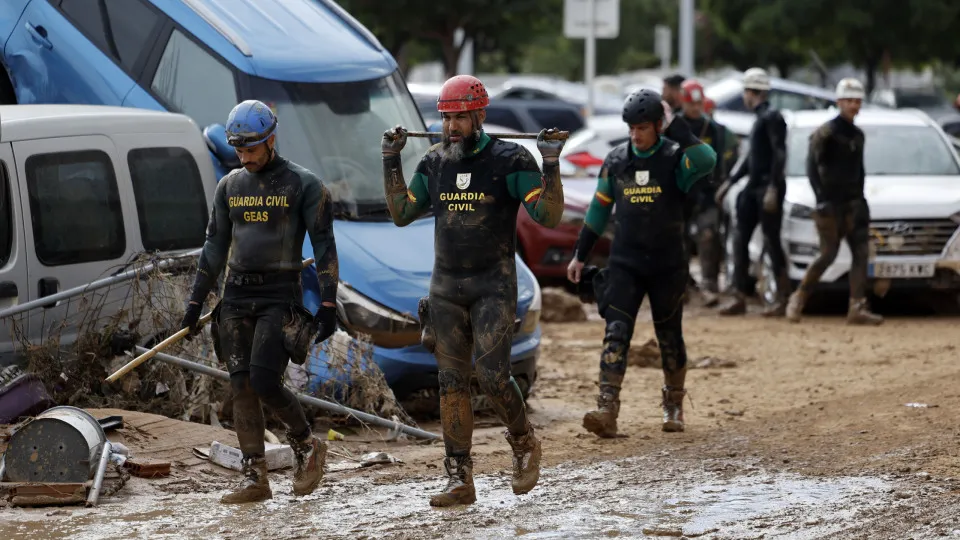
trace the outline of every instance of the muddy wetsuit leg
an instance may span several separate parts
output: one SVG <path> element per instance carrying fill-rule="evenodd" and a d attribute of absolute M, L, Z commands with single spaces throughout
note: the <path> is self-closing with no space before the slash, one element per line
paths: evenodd
<path fill-rule="evenodd" d="M 870 219 L 869 207 L 864 199 L 848 203 L 847 212 L 847 224 L 846 237 L 852 256 L 852 262 L 849 274 L 850 297 L 854 299 L 863 299 L 866 294 L 867 271 L 869 255 Z"/>
<path fill-rule="evenodd" d="M 429 314 L 436 338 L 435 356 L 437 361 L 440 392 L 441 420 L 443 432 L 443 438 L 447 456 L 469 456 L 472 445 L 473 419 L 470 384 L 472 372 L 471 362 L 473 335 L 470 325 L 470 308 L 438 294 L 432 292 L 429 299 Z"/>
<path fill-rule="evenodd" d="M 844 235 L 844 217 L 840 215 L 841 209 L 837 206 L 829 206 L 813 212 L 813 219 L 816 226 L 819 238 L 819 253 L 806 271 L 798 289 L 805 295 L 809 295 L 814 287 L 818 284 L 823 274 L 835 260 L 838 254 L 841 240 Z"/>
<path fill-rule="evenodd" d="M 513 340 L 513 330 L 516 314 L 517 292 L 515 273 L 499 283 L 488 283 L 492 294 L 483 295 L 474 302 L 470 309 L 470 318 L 474 336 L 474 355 L 476 359 L 476 372 L 481 391 L 488 396 L 498 416 L 507 428 L 511 435 L 518 436 L 526 434 L 529 427 L 524 401 L 521 392 L 511 373 L 510 353 Z"/>
<path fill-rule="evenodd" d="M 749 242 L 760 220 L 760 215 L 762 211 L 762 193 L 747 187 L 738 195 L 737 206 L 737 218 L 734 242 L 734 284 L 737 292 L 748 297 L 751 293 L 748 270 L 750 264 L 749 253 Z"/>
<path fill-rule="evenodd" d="M 720 213 L 719 207 L 713 201 L 713 192 L 707 192 L 701 200 L 696 218 L 698 231 L 698 255 L 701 267 L 702 280 L 707 291 L 713 293 L 718 291 L 717 286 L 723 249 L 719 233 Z"/>
<path fill-rule="evenodd" d="M 612 264 L 609 268 L 608 294 L 603 316 L 606 322 L 606 326 L 600 362 L 600 392 L 612 394 L 617 401 L 627 365 L 627 357 L 634 329 L 636 316 L 648 291 L 642 282 L 638 280 L 632 270 Z M 681 295 L 686 288 L 686 274 L 684 271 L 684 280 Z"/>

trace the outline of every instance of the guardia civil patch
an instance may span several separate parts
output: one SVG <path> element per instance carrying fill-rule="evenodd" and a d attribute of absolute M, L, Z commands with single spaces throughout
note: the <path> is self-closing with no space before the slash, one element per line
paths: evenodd
<path fill-rule="evenodd" d="M 463 190 L 467 189 L 469 187 L 471 179 L 471 173 L 458 173 L 456 180 L 456 185 L 458 189 Z"/>
<path fill-rule="evenodd" d="M 649 183 L 650 178 L 649 171 L 635 171 L 635 183 L 640 186 L 643 186 Z"/>

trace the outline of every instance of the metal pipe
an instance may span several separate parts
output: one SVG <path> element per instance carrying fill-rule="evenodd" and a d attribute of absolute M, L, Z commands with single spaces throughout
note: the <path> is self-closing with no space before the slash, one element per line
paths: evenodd
<path fill-rule="evenodd" d="M 87 498 L 86 507 L 92 507 L 97 505 L 98 500 L 109 461 L 112 451 L 112 445 L 110 441 L 106 441 L 102 448 L 99 462 L 94 479 Z"/>
<path fill-rule="evenodd" d="M 504 139 L 538 139 L 539 133 L 487 133 L 488 136 Z M 442 132 L 431 132 L 407 131 L 406 134 L 409 137 L 423 137 L 427 138 L 436 137 L 442 137 Z M 567 140 L 569 136 L 569 132 L 565 131 L 561 131 L 554 135 L 547 134 L 546 139 Z"/>
<path fill-rule="evenodd" d="M 5 318 L 53 303 L 129 280 L 156 269 L 165 269 L 178 264 L 184 264 L 186 258 L 199 256 L 201 250 L 194 250 L 178 257 L 165 259 L 156 263 L 150 263 L 141 268 L 131 270 L 106 278 L 98 280 L 31 301 L 16 305 L 0 312 L 0 319 Z"/>
<path fill-rule="evenodd" d="M 308 395 L 299 393 L 294 393 L 301 403 L 312 406 L 334 413 L 352 416 L 369 423 L 393 430 L 397 430 L 418 438 L 430 440 L 440 440 L 440 436 L 436 434 L 360 411 Z M 157 353 L 154 358 L 170 364 L 174 365 L 225 381 L 230 381 L 230 375 L 224 371 L 164 353 Z M 141 353 L 150 350 L 143 347 L 137 346 L 137 351 Z"/>

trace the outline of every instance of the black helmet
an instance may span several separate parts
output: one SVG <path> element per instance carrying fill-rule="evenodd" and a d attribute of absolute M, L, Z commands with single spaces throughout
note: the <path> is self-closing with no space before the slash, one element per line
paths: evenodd
<path fill-rule="evenodd" d="M 658 92 L 648 89 L 638 89 L 631 93 L 626 99 L 623 107 L 622 118 L 625 123 L 633 125 L 648 122 L 655 122 L 664 118 L 664 113 L 661 96 Z"/>

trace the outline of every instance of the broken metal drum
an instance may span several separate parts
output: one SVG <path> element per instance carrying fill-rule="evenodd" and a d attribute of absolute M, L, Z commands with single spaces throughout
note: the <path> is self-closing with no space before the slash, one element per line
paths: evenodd
<path fill-rule="evenodd" d="M 18 429 L 11 437 L 5 454 L 6 480 L 12 482 L 82 483 L 91 479 L 96 471 L 100 456 L 107 438 L 98 421 L 88 413 L 78 408 L 67 406 L 59 406 L 47 410 Z"/>

